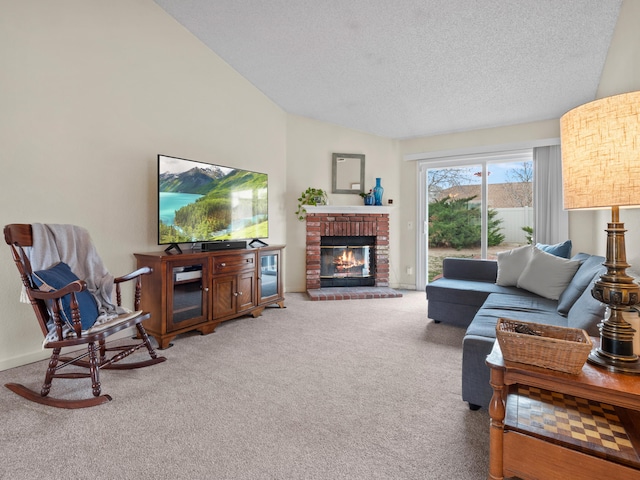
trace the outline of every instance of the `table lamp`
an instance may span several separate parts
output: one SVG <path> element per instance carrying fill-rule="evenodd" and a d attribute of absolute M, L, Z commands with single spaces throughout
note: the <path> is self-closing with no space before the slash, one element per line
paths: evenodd
<path fill-rule="evenodd" d="M 638 304 L 640 288 L 626 272 L 629 265 L 626 260 L 624 226 L 619 219 L 619 207 L 640 206 L 640 91 L 600 99 L 575 108 L 560 118 L 561 135 L 562 167 L 565 209 L 582 209 L 611 208 L 612 218 L 608 224 L 605 266 L 607 270 L 595 284 L 591 292 L 594 298 L 609 306 L 610 315 L 600 323 L 600 346 L 593 351 L 588 358 L 589 362 L 613 372 L 640 374 L 640 364 L 637 353 L 633 352 L 633 336 L 635 331 L 623 317 L 623 313 Z"/>

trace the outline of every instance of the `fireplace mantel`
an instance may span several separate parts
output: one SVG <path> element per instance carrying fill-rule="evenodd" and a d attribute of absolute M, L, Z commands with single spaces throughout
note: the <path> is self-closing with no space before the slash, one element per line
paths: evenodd
<path fill-rule="evenodd" d="M 358 206 L 352 205 L 324 205 L 322 206 L 306 206 L 304 207 L 307 213 L 318 214 L 348 214 L 352 213 L 357 214 L 389 214 L 393 207 L 391 206 L 366 206 L 362 205 Z"/>

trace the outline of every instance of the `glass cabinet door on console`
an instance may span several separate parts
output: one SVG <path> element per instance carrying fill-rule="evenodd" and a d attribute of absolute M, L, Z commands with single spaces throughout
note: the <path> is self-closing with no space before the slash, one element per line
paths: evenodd
<path fill-rule="evenodd" d="M 278 250 L 261 252 L 259 256 L 259 295 L 258 304 L 271 303 L 281 298 L 282 296 L 281 277 L 280 273 L 281 255 L 282 250 Z"/>
<path fill-rule="evenodd" d="M 207 321 L 207 308 L 208 290 L 207 281 L 208 277 L 207 258 L 169 263 L 167 270 L 167 284 L 172 294 L 167 296 L 167 330 L 171 331 L 202 323 Z"/>

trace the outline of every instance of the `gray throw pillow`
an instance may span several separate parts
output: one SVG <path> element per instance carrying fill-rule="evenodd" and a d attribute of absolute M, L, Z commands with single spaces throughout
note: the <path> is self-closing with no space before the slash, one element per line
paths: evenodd
<path fill-rule="evenodd" d="M 532 255 L 533 247 L 528 245 L 503 252 L 497 253 L 497 262 L 498 266 L 496 284 L 502 286 L 516 286 L 519 278 L 529 261 Z"/>
<path fill-rule="evenodd" d="M 547 253 L 535 248 L 531 258 L 518 280 L 517 286 L 541 296 L 553 300 L 557 300 L 569 283 L 580 266 L 580 262 L 566 259 Z"/>

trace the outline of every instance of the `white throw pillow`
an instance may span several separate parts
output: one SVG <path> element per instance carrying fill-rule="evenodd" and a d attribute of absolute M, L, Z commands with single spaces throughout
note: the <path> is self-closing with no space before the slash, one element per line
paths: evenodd
<path fill-rule="evenodd" d="M 539 295 L 548 299 L 557 300 L 561 294 L 566 288 L 581 264 L 582 262 L 565 259 L 542 251 L 534 247 L 530 260 L 518 280 L 517 286 Z"/>
<path fill-rule="evenodd" d="M 496 284 L 502 286 L 516 286 L 519 278 L 525 268 L 530 261 L 534 247 L 528 245 L 503 252 L 497 253 L 497 262 L 498 266 L 497 273 Z"/>

